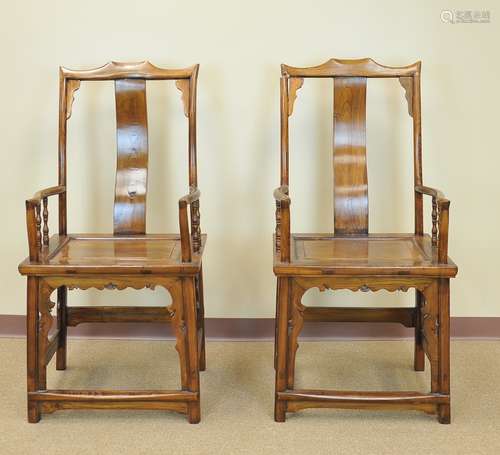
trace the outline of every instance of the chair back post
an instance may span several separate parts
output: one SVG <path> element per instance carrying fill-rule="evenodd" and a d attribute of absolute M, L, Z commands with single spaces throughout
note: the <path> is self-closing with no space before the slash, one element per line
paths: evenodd
<path fill-rule="evenodd" d="M 58 140 L 58 184 L 66 186 L 66 133 L 67 122 L 66 115 L 66 91 L 67 87 L 66 83 L 66 79 L 61 68 L 59 68 L 59 117 Z M 59 195 L 58 221 L 59 234 L 64 236 L 67 232 L 67 204 L 66 195 Z"/>
<path fill-rule="evenodd" d="M 289 112 L 288 91 L 288 77 L 282 75 L 280 82 L 280 117 L 281 129 L 280 146 L 281 150 L 280 159 L 280 186 L 289 186 L 289 117 L 288 110 Z"/>
<path fill-rule="evenodd" d="M 282 65 L 282 75 L 280 81 L 280 147 L 281 151 L 280 156 L 280 189 L 286 194 L 288 194 L 289 175 L 289 118 L 290 114 L 289 91 L 290 78 L 284 73 Z M 275 250 L 279 255 L 281 262 L 290 262 L 290 251 L 291 247 L 290 242 L 290 200 L 276 199 L 276 219 L 275 242 Z"/>
<path fill-rule="evenodd" d="M 189 183 L 190 187 L 198 187 L 197 176 L 197 128 L 196 115 L 197 93 L 197 80 L 199 68 L 199 65 L 195 65 L 189 80 L 189 108 L 188 112 L 189 144 L 188 143 L 189 151 Z"/>
<path fill-rule="evenodd" d="M 422 157 L 422 142 L 421 119 L 421 104 L 420 81 L 420 61 L 417 70 L 412 77 L 411 104 L 412 106 L 411 113 L 413 120 L 413 138 L 414 160 L 414 187 L 418 186 L 423 184 Z M 415 235 L 423 235 L 424 231 L 423 214 L 423 195 L 415 190 L 414 194 L 415 210 Z"/>
<path fill-rule="evenodd" d="M 197 173 L 197 134 L 196 111 L 197 81 L 199 65 L 195 65 L 189 80 L 189 112 L 188 117 L 189 141 L 188 145 L 189 149 L 189 180 L 190 190 L 198 188 Z M 200 225 L 201 221 L 199 200 L 197 199 L 190 204 L 190 215 L 191 239 L 192 249 L 194 253 L 198 253 L 201 248 L 201 229 Z"/>

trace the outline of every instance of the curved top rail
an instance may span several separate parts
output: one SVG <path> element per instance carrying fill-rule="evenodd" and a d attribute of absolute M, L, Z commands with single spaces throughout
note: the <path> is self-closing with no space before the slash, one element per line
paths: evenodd
<path fill-rule="evenodd" d="M 356 59 L 337 59 L 333 58 L 320 65 L 311 67 L 294 67 L 283 64 L 281 66 L 283 76 L 296 77 L 359 77 L 397 77 L 412 76 L 420 72 L 421 62 L 419 61 L 407 66 L 398 67 L 394 67 L 382 65 L 370 58 Z"/>
<path fill-rule="evenodd" d="M 116 62 L 112 61 L 100 67 L 82 70 L 74 70 L 64 67 L 60 67 L 61 76 L 67 79 L 73 79 L 85 81 L 113 80 L 118 79 L 125 79 L 168 80 L 188 79 L 193 75 L 196 77 L 199 65 L 197 64 L 187 68 L 181 69 L 166 69 L 157 67 L 148 61 L 136 62 Z"/>

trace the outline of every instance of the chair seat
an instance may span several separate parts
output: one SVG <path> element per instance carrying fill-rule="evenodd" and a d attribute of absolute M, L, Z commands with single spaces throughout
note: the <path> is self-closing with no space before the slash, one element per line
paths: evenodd
<path fill-rule="evenodd" d="M 370 234 L 366 236 L 334 236 L 330 234 L 291 234 L 291 263 L 281 263 L 279 253 L 275 253 L 274 264 L 274 270 L 277 275 L 328 274 L 349 275 L 353 274 L 384 275 L 456 276 L 457 266 L 448 258 L 448 264 L 437 264 L 436 248 L 432 246 L 431 236 L 427 235 L 417 236 L 413 234 Z"/>
<path fill-rule="evenodd" d="M 202 235 L 202 246 L 199 254 L 194 254 L 191 262 L 185 264 L 181 260 L 181 241 L 179 235 L 157 234 L 122 236 L 118 236 L 102 234 L 71 234 L 67 236 L 59 236 L 55 235 L 51 238 L 49 250 L 45 254 L 39 263 L 31 263 L 28 258 L 20 264 L 19 269 L 21 273 L 26 275 L 37 274 L 43 275 L 63 273 L 115 273 L 119 274 L 150 273 L 197 273 L 201 266 L 201 258 L 206 240 L 206 235 Z"/>

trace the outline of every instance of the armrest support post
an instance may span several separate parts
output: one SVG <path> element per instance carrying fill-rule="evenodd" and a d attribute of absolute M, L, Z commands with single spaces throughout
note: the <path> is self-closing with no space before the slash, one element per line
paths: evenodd
<path fill-rule="evenodd" d="M 40 249 L 38 243 L 38 239 L 36 207 L 36 202 L 34 203 L 29 199 L 26 203 L 26 216 L 27 230 L 29 253 L 29 259 L 34 262 L 38 262 L 39 260 Z"/>
<path fill-rule="evenodd" d="M 449 211 L 450 201 L 446 199 L 443 193 L 436 189 L 424 186 L 418 185 L 415 188 L 415 192 L 419 194 L 431 196 L 432 198 L 432 245 L 437 247 L 437 258 L 439 263 L 448 263 L 448 237 Z"/>
<path fill-rule="evenodd" d="M 439 227 L 438 250 L 438 263 L 448 263 L 448 235 L 449 213 L 449 209 L 450 201 L 444 200 L 439 203 Z"/>
<path fill-rule="evenodd" d="M 181 246 L 182 262 L 190 262 L 192 259 L 192 253 L 199 253 L 201 246 L 201 234 L 200 223 L 199 200 L 201 193 L 196 187 L 191 187 L 189 194 L 183 197 L 179 201 L 179 221 L 181 241 Z M 188 221 L 188 215 L 187 206 L 190 205 L 190 224 Z"/>
<path fill-rule="evenodd" d="M 274 197 L 276 201 L 276 242 L 275 246 L 276 252 L 280 253 L 280 258 L 282 262 L 290 262 L 290 253 L 291 249 L 290 240 L 290 203 L 291 201 L 288 195 L 288 186 L 285 185 L 278 188 L 274 191 Z"/>
<path fill-rule="evenodd" d="M 181 247 L 182 262 L 190 262 L 192 258 L 191 251 L 191 240 L 189 230 L 188 218 L 187 209 L 187 204 L 182 198 L 179 202 L 179 223 L 180 227 Z"/>
<path fill-rule="evenodd" d="M 40 255 L 43 246 L 49 246 L 48 207 L 48 197 L 56 195 L 65 195 L 66 190 L 66 186 L 57 186 L 44 189 L 34 194 L 32 198 L 26 201 L 26 216 L 28 240 L 29 252 L 29 260 L 35 262 L 40 262 Z M 43 218 L 43 232 L 42 229 L 42 216 Z M 42 209 L 42 202 L 43 204 L 43 212 Z"/>
<path fill-rule="evenodd" d="M 290 204 L 289 200 L 285 201 L 281 201 L 281 206 L 281 249 L 280 253 L 282 262 L 290 262 Z"/>

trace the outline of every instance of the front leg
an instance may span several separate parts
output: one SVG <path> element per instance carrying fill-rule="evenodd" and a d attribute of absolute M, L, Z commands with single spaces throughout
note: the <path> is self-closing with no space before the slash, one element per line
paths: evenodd
<path fill-rule="evenodd" d="M 288 308 L 290 285 L 290 278 L 278 278 L 278 286 L 279 290 L 278 295 L 277 310 L 278 320 L 276 320 L 277 333 L 276 348 L 276 368 L 275 391 L 275 422 L 284 422 L 286 418 L 286 401 L 278 400 L 278 392 L 284 392 L 287 388 L 287 383 L 288 331 Z"/>
<path fill-rule="evenodd" d="M 197 326 L 201 333 L 201 346 L 199 356 L 199 367 L 200 371 L 205 371 L 206 367 L 206 359 L 205 336 L 205 327 L 204 304 L 204 299 L 203 276 L 203 269 L 201 268 L 198 276 L 196 280 L 196 292 L 198 305 L 197 312 Z"/>
<path fill-rule="evenodd" d="M 47 285 L 42 278 L 40 282 L 38 307 L 40 315 L 39 328 L 39 336 L 38 340 L 39 346 L 38 354 L 39 364 L 38 372 L 39 388 L 41 390 L 47 390 L 47 382 L 46 375 L 48 359 L 47 355 L 49 344 L 49 333 L 54 321 L 52 313 L 55 303 L 50 300 L 50 296 L 53 291 L 53 288 Z"/>
<path fill-rule="evenodd" d="M 439 379 L 439 390 L 441 394 L 450 395 L 450 310 L 449 279 L 439 279 L 439 340 L 438 344 L 439 358 L 439 367 L 438 371 Z M 438 419 L 440 423 L 447 424 L 451 422 L 451 404 L 441 404 L 438 409 Z"/>
<path fill-rule="evenodd" d="M 28 423 L 36 423 L 40 420 L 41 416 L 39 405 L 37 402 L 31 400 L 29 396 L 30 392 L 36 392 L 39 388 L 38 381 L 39 359 L 38 335 L 39 321 L 38 303 L 39 293 L 39 279 L 30 275 L 27 280 L 27 386 L 28 418 Z"/>
<path fill-rule="evenodd" d="M 199 384 L 199 361 L 198 338 L 198 334 L 196 314 L 196 287 L 194 278 L 183 278 L 183 306 L 185 321 L 186 338 L 187 344 L 186 348 L 187 372 L 187 385 L 189 391 L 199 393 L 200 389 Z M 201 417 L 200 412 L 200 402 L 198 397 L 198 400 L 188 403 L 188 419 L 189 423 L 199 423 Z"/>
<path fill-rule="evenodd" d="M 58 335 L 58 341 L 56 357 L 56 370 L 65 370 L 67 363 L 67 286 L 62 286 L 57 289 L 57 313 Z"/>
<path fill-rule="evenodd" d="M 288 369 L 287 386 L 290 390 L 294 388 L 295 373 L 296 353 L 299 347 L 298 338 L 303 327 L 305 306 L 301 304 L 302 297 L 305 291 L 294 281 L 292 281 L 292 286 L 291 297 L 289 303 L 289 309 L 288 332 L 289 336 L 288 347 L 288 358 L 287 365 Z"/>
<path fill-rule="evenodd" d="M 424 303 L 424 297 L 421 291 L 417 289 L 415 297 L 415 330 L 414 353 L 414 371 L 424 371 L 425 367 L 425 353 L 423 344 L 422 323 L 422 310 Z"/>

